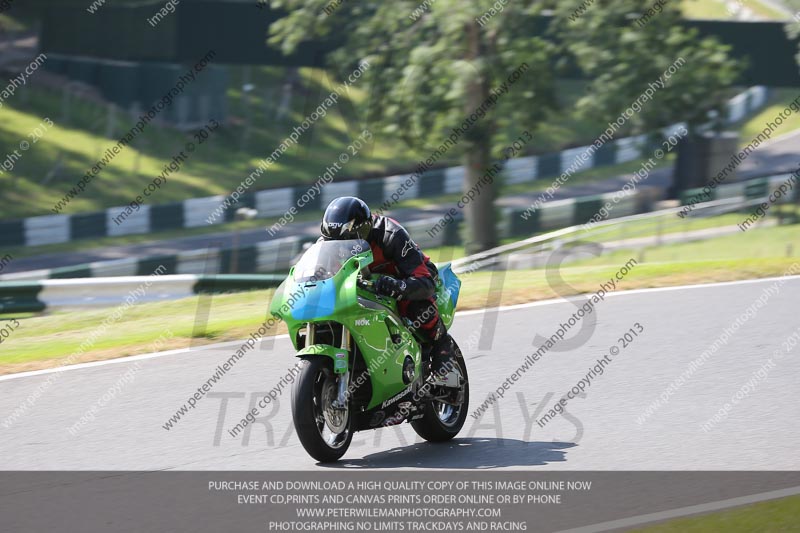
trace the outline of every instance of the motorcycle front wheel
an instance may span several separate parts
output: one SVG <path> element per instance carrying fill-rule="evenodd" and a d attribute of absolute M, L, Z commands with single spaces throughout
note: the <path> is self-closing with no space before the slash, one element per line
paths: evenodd
<path fill-rule="evenodd" d="M 305 450 L 315 459 L 321 462 L 333 462 L 341 458 L 346 452 L 352 440 L 351 421 L 348 410 L 335 409 L 332 405 L 337 396 L 337 384 L 331 359 L 324 357 L 306 357 L 304 365 L 294 384 L 292 391 L 292 408 L 293 422 L 299 439 Z"/>

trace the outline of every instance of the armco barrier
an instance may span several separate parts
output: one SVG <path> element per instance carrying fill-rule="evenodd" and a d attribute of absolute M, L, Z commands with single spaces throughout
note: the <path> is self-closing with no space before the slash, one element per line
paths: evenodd
<path fill-rule="evenodd" d="M 651 187 L 629 192 L 616 192 L 547 202 L 535 211 L 530 212 L 526 210 L 509 208 L 503 213 L 507 220 L 503 237 L 529 236 L 541 232 L 585 224 L 595 219 L 605 206 L 609 205 L 605 218 L 611 219 L 624 217 L 649 211 L 653 200 L 659 198 L 663 191 Z"/>
<path fill-rule="evenodd" d="M 0 313 L 18 313 L 39 312 L 45 309 L 47 305 L 38 297 L 44 287 L 38 282 L 4 282 L 0 284 Z"/>
<path fill-rule="evenodd" d="M 103 212 L 69 215 L 56 219 L 52 215 L 0 222 L 0 246 L 30 246 L 70 242 L 75 240 L 120 235 L 156 233 L 163 230 L 200 227 L 210 224 L 208 220 L 222 204 L 226 197 L 218 196 L 190 199 L 180 202 L 147 206 L 118 226 L 112 221 L 125 207 L 113 207 Z M 556 153 L 510 160 L 506 162 L 502 175 L 506 183 L 517 184 L 560 175 L 574 163 L 580 163 L 576 168 L 584 170 L 641 159 L 649 152 L 647 134 L 607 142 L 583 163 L 579 158 L 589 147 L 575 147 Z M 310 210 L 320 210 L 336 196 L 361 195 L 376 207 L 391 199 L 408 175 L 354 181 L 337 181 L 323 186 L 321 195 L 317 195 L 304 208 Z M 237 207 L 256 208 L 259 218 L 279 218 L 309 190 L 307 184 L 299 186 L 264 190 L 242 194 L 238 203 L 227 208 L 212 220 L 211 225 L 233 221 Z M 404 191 L 402 199 L 425 198 L 462 191 L 463 166 L 432 169 L 422 175 L 410 189 Z M 767 102 L 767 89 L 763 87 L 752 87 L 731 100 L 728 107 L 730 117 L 739 119 L 762 107 Z M 678 125 L 663 129 L 667 135 Z"/>
<path fill-rule="evenodd" d="M 230 250 L 193 250 L 165 256 L 107 261 L 49 270 L 0 275 L 0 280 L 29 280 L 142 275 L 147 275 L 159 265 L 164 265 L 166 274 L 195 274 L 274 273 L 288 270 L 304 245 L 315 239 L 311 237 L 293 236 L 264 242 L 240 248 L 238 255 Z M 498 224 L 500 238 L 527 236 L 591 222 L 604 206 L 609 206 L 606 218 L 613 219 L 651 211 L 653 202 L 664 192 L 654 187 L 643 187 L 627 193 L 617 192 L 547 202 L 531 213 L 519 208 L 504 208 Z M 703 189 L 685 190 L 680 197 L 682 205 L 712 200 L 743 197 L 749 200 L 767 196 L 768 192 L 791 176 L 786 174 L 721 185 L 712 190 L 709 198 L 699 197 Z M 424 249 L 450 245 L 458 245 L 463 242 L 459 234 L 459 223 L 464 217 L 460 211 L 453 222 L 431 236 L 428 232 L 441 221 L 441 217 L 412 221 L 405 225 L 416 242 Z M 787 195 L 781 202 L 791 201 Z"/>
<path fill-rule="evenodd" d="M 151 284 L 144 297 L 136 301 L 155 301 L 189 296 L 193 294 L 231 292 L 262 289 L 278 286 L 285 277 L 282 273 L 274 275 L 173 275 L 84 279 L 0 282 L 0 313 L 38 312 L 47 308 L 82 306 L 109 306 L 119 304 L 147 279 Z M 650 217 L 677 214 L 683 208 L 671 208 L 651 213 L 653 202 L 660 195 L 658 190 L 642 189 L 622 195 L 612 193 L 581 199 L 571 199 L 548 203 L 526 220 L 521 218 L 522 210 L 506 208 L 501 223 L 504 238 L 533 233 L 530 228 L 539 227 L 540 219 L 568 221 L 567 225 L 548 233 L 537 235 L 453 262 L 460 270 L 464 270 L 469 262 L 481 263 L 482 259 L 505 250 L 509 251 L 536 243 L 559 238 L 582 229 L 582 225 L 592 219 L 589 207 L 611 206 L 606 219 L 599 221 L 598 226 L 614 223 L 609 219 L 631 220 Z M 434 238 L 421 236 L 423 231 L 432 227 L 431 219 L 411 223 L 407 226 L 412 236 L 425 246 L 440 246 L 447 243 L 445 230 Z M 762 196 L 748 198 L 741 197 L 724 199 L 701 205 L 700 209 L 715 209 L 719 206 L 727 206 L 728 211 L 741 210 L 742 202 L 757 203 Z M 786 176 L 774 176 L 767 180 L 773 188 L 785 180 Z M 298 250 L 302 243 L 297 237 L 292 247 Z M 742 184 L 737 184 L 740 192 L 748 188 Z M 182 259 L 176 258 L 175 263 L 181 264 Z M 156 262 L 151 259 L 147 263 L 152 265 Z M 87 267 L 77 267 L 76 272 Z M 458 224 L 449 224 L 454 229 Z M 226 253 L 217 251 L 218 256 Z M 92 268 L 99 269 L 96 263 Z"/>
<path fill-rule="evenodd" d="M 766 197 L 778 186 L 790 178 L 791 174 L 780 174 L 771 176 L 751 179 L 746 181 L 723 184 L 704 192 L 704 188 L 696 188 L 683 191 L 680 196 L 681 205 L 728 198 L 743 197 L 749 200 Z M 792 200 L 792 196 L 784 196 L 778 203 L 786 203 Z M 794 199 L 798 199 L 800 195 L 800 188 L 795 187 Z"/>
<path fill-rule="evenodd" d="M 277 287 L 285 279 L 285 275 L 226 275 L 217 277 L 205 276 L 199 277 L 197 283 L 194 288 L 194 292 L 199 294 L 237 292 L 256 290 L 260 290 Z"/>
<path fill-rule="evenodd" d="M 183 298 L 199 294 L 239 292 L 277 287 L 284 279 L 284 275 L 231 275 L 209 276 L 185 275 L 152 276 L 104 278 L 15 282 L 0 282 L 0 314 L 39 312 L 49 309 L 80 307 L 111 307 L 123 304 L 132 297 L 136 303 L 155 302 Z"/>
<path fill-rule="evenodd" d="M 242 247 L 236 252 L 229 249 L 213 249 L 184 251 L 169 255 L 106 261 L 60 268 L 0 275 L 0 280 L 17 281 L 35 281 L 45 279 L 69 279 L 126 276 L 146 276 L 162 265 L 164 275 L 228 275 L 242 273 L 259 273 L 264 274 L 288 271 L 305 244 L 314 241 L 315 237 L 303 236 L 293 236 Z M 431 238 L 426 233 L 439 219 L 425 219 L 411 222 L 406 226 L 424 248 L 436 247 L 457 242 L 457 223 Z"/>

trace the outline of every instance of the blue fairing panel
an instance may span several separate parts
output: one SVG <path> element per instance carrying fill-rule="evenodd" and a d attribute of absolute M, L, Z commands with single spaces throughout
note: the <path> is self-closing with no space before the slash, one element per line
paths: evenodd
<path fill-rule="evenodd" d="M 291 314 L 292 318 L 296 320 L 311 320 L 319 318 L 327 317 L 334 313 L 336 300 L 336 288 L 334 278 L 309 284 L 298 285 L 293 295 L 297 295 L 293 304 Z"/>

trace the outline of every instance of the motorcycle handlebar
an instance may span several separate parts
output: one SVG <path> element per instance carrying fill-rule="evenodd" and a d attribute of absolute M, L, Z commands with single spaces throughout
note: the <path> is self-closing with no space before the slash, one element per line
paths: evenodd
<path fill-rule="evenodd" d="M 357 285 L 362 288 L 370 291 L 374 291 L 374 287 L 375 283 L 373 281 L 361 278 L 359 278 L 357 282 Z"/>

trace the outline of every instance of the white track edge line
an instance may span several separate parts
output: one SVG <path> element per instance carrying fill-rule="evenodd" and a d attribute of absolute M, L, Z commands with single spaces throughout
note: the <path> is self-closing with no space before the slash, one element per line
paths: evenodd
<path fill-rule="evenodd" d="M 184 354 L 194 351 L 217 349 L 228 346 L 240 345 L 247 340 L 239 340 L 159 352 L 129 356 L 113 359 L 76 364 L 0 376 L 0 382 L 54 373 L 95 367 L 157 358 L 165 356 Z M 795 276 L 785 276 L 690 285 L 627 290 L 609 293 L 605 297 L 613 297 L 633 295 L 655 292 L 663 292 L 703 288 L 710 288 L 775 281 L 783 279 L 790 280 L 800 279 L 800 275 Z M 566 299 L 560 298 L 514 305 L 457 312 L 455 316 L 469 316 L 493 311 L 498 312 L 511 311 L 541 306 L 569 303 Z M 289 338 L 288 333 L 271 337 L 276 340 Z M 264 336 L 262 340 L 270 338 Z M 580 293 L 573 296 L 581 296 Z M 593 293 L 582 293 L 584 295 Z"/>
<path fill-rule="evenodd" d="M 793 276 L 780 276 L 776 277 L 720 282 L 702 284 L 647 288 L 641 289 L 622 290 L 608 293 L 603 298 L 643 294 L 654 292 L 664 292 L 702 288 L 715 288 L 733 285 L 746 284 L 774 281 L 785 279 L 787 280 L 800 279 L 800 275 Z M 507 311 L 554 304 L 561 303 L 568 303 L 567 298 L 573 298 L 590 295 L 595 293 L 579 293 L 565 298 L 554 299 L 504 306 L 457 312 L 456 316 L 468 316 L 491 311 Z"/>
<path fill-rule="evenodd" d="M 14 379 L 68 371 L 95 367 L 157 358 L 165 356 L 184 354 L 194 351 L 198 351 L 223 348 L 229 346 L 236 346 L 245 343 L 247 339 L 234 341 L 176 349 L 162 352 L 158 352 L 128 356 L 112 359 L 61 366 L 53 368 L 22 372 L 14 374 L 0 376 L 0 382 Z M 289 338 L 288 334 L 280 335 L 260 338 L 260 340 Z"/>

